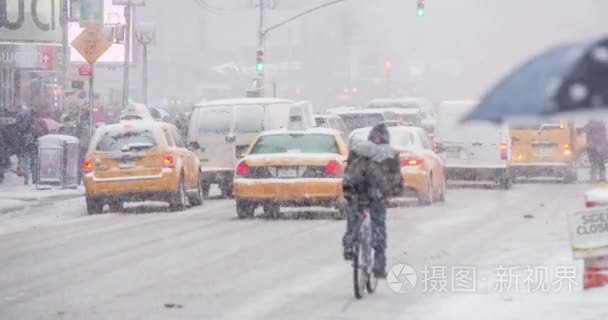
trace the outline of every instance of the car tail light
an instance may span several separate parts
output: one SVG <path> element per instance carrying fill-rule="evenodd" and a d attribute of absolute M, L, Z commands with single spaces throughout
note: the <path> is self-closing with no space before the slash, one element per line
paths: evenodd
<path fill-rule="evenodd" d="M 174 168 L 175 166 L 175 159 L 173 155 L 171 154 L 166 154 L 163 158 L 163 166 L 167 168 Z"/>
<path fill-rule="evenodd" d="M 500 146 L 500 156 L 501 160 L 508 160 L 508 145 L 505 143 L 501 143 Z"/>
<path fill-rule="evenodd" d="M 237 166 L 236 171 L 236 175 L 245 177 L 251 175 L 251 169 L 248 164 L 244 161 L 241 161 Z"/>
<path fill-rule="evenodd" d="M 342 173 L 342 168 L 339 162 L 335 160 L 331 160 L 326 166 L 324 172 L 327 175 L 331 175 L 333 176 L 338 175 Z"/>
<path fill-rule="evenodd" d="M 564 144 L 563 149 L 563 154 L 567 156 L 571 155 L 572 153 L 571 149 L 569 144 Z"/>
<path fill-rule="evenodd" d="M 405 158 L 401 158 L 401 166 L 418 166 L 422 164 L 423 163 L 423 159 L 415 157 L 409 157 Z"/>
<path fill-rule="evenodd" d="M 93 171 L 94 166 L 93 161 L 89 160 L 85 160 L 83 163 L 83 172 L 85 173 L 89 173 Z"/>
<path fill-rule="evenodd" d="M 597 203 L 593 201 L 587 200 L 586 199 L 585 206 L 587 208 L 592 208 L 597 206 Z"/>

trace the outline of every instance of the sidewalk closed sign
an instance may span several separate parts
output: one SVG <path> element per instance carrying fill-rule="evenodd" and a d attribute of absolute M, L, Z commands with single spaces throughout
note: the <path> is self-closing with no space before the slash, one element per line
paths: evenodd
<path fill-rule="evenodd" d="M 571 242 L 573 253 L 575 259 L 581 259 L 595 257 L 608 256 L 608 208 L 602 208 L 600 209 L 588 210 L 577 212 L 569 216 L 569 221 Z"/>

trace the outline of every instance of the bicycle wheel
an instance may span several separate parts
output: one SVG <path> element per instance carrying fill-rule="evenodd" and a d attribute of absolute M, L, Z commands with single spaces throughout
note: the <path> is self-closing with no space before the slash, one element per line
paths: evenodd
<path fill-rule="evenodd" d="M 367 290 L 370 294 L 375 292 L 377 287 L 378 280 L 372 271 L 372 272 L 368 272 L 366 286 Z M 373 249 L 369 251 L 368 260 L 369 258 L 367 266 L 374 266 L 375 261 L 374 260 L 374 251 Z M 366 269 L 371 271 L 370 268 L 366 268 Z"/>
<path fill-rule="evenodd" d="M 354 252 L 353 257 L 353 283 L 355 298 L 360 299 L 364 296 L 366 287 L 367 280 L 365 268 L 365 259 L 359 243 L 355 243 L 353 247 Z"/>

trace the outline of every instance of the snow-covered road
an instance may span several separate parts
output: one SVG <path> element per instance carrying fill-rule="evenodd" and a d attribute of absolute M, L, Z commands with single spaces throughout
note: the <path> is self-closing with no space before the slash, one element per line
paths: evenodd
<path fill-rule="evenodd" d="M 448 201 L 428 208 L 408 207 L 394 208 L 389 211 L 389 265 L 408 264 L 416 269 L 418 283 L 414 291 L 400 294 L 392 291 L 385 282 L 380 282 L 377 294 L 358 301 L 353 298 L 350 265 L 341 259 L 340 240 L 345 222 L 322 218 L 308 219 L 285 218 L 279 221 L 260 219 L 237 221 L 233 200 L 210 200 L 202 207 L 179 213 L 155 212 L 149 208 L 131 209 L 128 213 L 85 216 L 84 199 L 77 198 L 34 206 L 20 213 L 0 215 L 0 262 L 0 319 L 372 319 L 608 319 L 608 307 L 604 304 L 606 291 L 602 289 L 585 292 L 580 291 L 580 270 L 576 270 L 576 284 L 571 293 L 566 287 L 558 291 L 555 271 L 581 267 L 571 259 L 565 215 L 583 207 L 583 192 L 591 185 L 519 184 L 509 191 L 467 188 L 449 190 Z M 548 293 L 525 292 L 526 267 L 550 272 Z M 475 270 L 474 292 L 454 292 L 452 270 Z M 501 268 L 519 268 L 508 285 L 499 278 Z M 447 292 L 431 292 L 440 290 L 444 283 Z"/>

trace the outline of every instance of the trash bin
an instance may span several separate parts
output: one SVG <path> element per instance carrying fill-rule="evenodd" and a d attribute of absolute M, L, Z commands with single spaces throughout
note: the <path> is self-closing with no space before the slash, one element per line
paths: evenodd
<path fill-rule="evenodd" d="M 64 135 L 46 135 L 38 138 L 38 177 L 37 188 L 41 188 L 41 186 L 51 186 L 63 188 L 76 188 L 79 184 L 79 179 L 78 172 L 80 163 L 79 154 L 79 139 L 72 136 Z"/>

